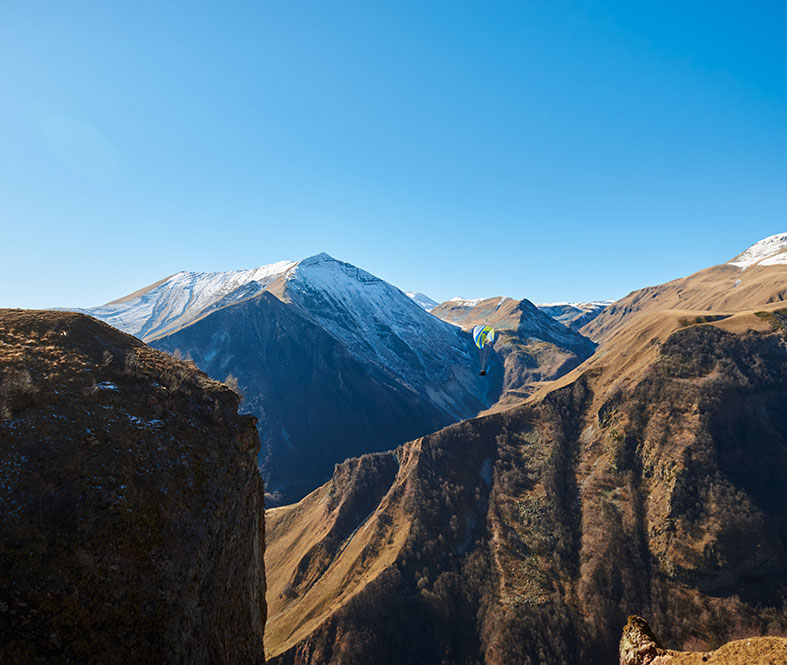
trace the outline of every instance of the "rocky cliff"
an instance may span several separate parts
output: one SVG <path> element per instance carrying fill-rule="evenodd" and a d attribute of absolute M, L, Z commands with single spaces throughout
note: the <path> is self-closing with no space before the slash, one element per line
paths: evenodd
<path fill-rule="evenodd" d="M 639 616 L 629 616 L 620 643 L 620 658 L 619 665 L 701 665 L 706 663 L 710 665 L 776 665 L 787 662 L 787 639 L 780 637 L 749 637 L 733 641 L 714 651 L 709 652 L 695 651 L 676 651 L 663 648 L 653 633 L 647 622 Z"/>
<path fill-rule="evenodd" d="M 265 619 L 263 487 L 256 465 L 258 438 L 253 418 L 237 416 L 238 396 L 225 386 L 209 379 L 192 365 L 175 360 L 129 336 L 82 314 L 0 310 L 0 645 L 0 662 L 29 665 L 56 663 L 263 663 L 262 642 Z"/>

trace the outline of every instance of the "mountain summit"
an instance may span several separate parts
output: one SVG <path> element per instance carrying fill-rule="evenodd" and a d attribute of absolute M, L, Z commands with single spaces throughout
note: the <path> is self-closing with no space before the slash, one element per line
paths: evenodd
<path fill-rule="evenodd" d="M 787 233 L 773 235 L 759 241 L 732 259 L 728 263 L 739 267 L 743 270 L 754 265 L 760 265 L 764 266 L 782 264 L 787 264 Z"/>
<path fill-rule="evenodd" d="M 787 233 L 773 235 L 756 243 L 726 263 L 709 267 L 687 276 L 666 283 L 637 290 L 610 305 L 595 318 L 581 328 L 580 332 L 596 342 L 602 343 L 612 338 L 632 317 L 661 310 L 688 310 L 730 313 L 743 311 L 787 299 Z"/>
<path fill-rule="evenodd" d="M 223 272 L 178 272 L 126 296 L 101 306 L 80 310 L 141 339 L 147 341 L 172 332 L 223 306 L 261 292 L 274 280 L 297 264 L 291 261 L 281 261 L 252 269 Z"/>

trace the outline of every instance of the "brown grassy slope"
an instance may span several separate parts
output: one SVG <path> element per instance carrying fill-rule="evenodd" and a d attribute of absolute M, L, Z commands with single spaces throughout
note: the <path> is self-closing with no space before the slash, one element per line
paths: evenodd
<path fill-rule="evenodd" d="M 253 419 L 237 415 L 238 397 L 224 385 L 211 380 L 195 368 L 152 349 L 132 337 L 82 314 L 0 309 L 0 581 L 0 660 L 5 663 L 130 663 L 175 662 L 209 663 L 264 662 L 261 646 L 265 616 L 263 555 L 262 486 L 255 462 L 258 439 Z"/>
<path fill-rule="evenodd" d="M 787 298 L 787 265 L 753 266 L 742 271 L 736 266 L 724 264 L 705 269 L 694 274 L 659 285 L 637 290 L 612 304 L 597 317 L 580 329 L 581 333 L 599 343 L 606 342 L 618 330 L 638 314 L 667 310 L 689 310 L 732 313 L 756 308 L 782 302 Z"/>
<path fill-rule="evenodd" d="M 618 343 L 551 392 L 506 412 L 461 423 L 418 441 L 418 460 L 408 471 L 412 501 L 384 496 L 385 513 L 410 524 L 408 536 L 394 562 L 360 585 L 342 606 L 308 625 L 309 635 L 298 641 L 267 642 L 275 663 L 398 663 L 610 663 L 616 658 L 619 627 L 632 610 L 649 616 L 671 644 L 700 639 L 715 648 L 742 630 L 760 633 L 785 631 L 787 512 L 787 410 L 787 355 L 782 313 L 741 314 L 708 323 L 686 312 L 653 314 L 648 324 L 618 336 Z M 271 578 L 293 579 L 296 562 L 283 559 L 269 569 Z M 299 616 L 300 593 L 289 599 L 290 616 Z M 288 529 L 308 531 L 315 522 L 294 520 Z M 319 565 L 330 571 L 330 557 Z"/>
<path fill-rule="evenodd" d="M 465 329 L 471 329 L 477 325 L 483 324 L 506 330 L 517 330 L 521 321 L 522 313 L 518 306 L 520 301 L 505 297 L 494 297 L 481 300 L 476 304 L 470 306 L 468 301 L 447 301 L 439 304 L 430 311 L 439 318 L 456 324 Z"/>
<path fill-rule="evenodd" d="M 268 594 L 271 603 L 267 643 L 273 647 L 297 643 L 396 559 L 410 526 L 404 516 L 386 512 L 386 505 L 380 504 L 382 497 L 390 493 L 386 504 L 394 503 L 407 489 L 400 483 L 395 487 L 398 465 L 394 453 L 369 454 L 338 465 L 332 480 L 296 504 L 270 510 L 267 515 L 268 539 L 274 544 L 267 552 L 268 564 L 279 571 L 294 565 L 294 574 L 288 576 L 272 574 Z M 413 461 L 405 459 L 405 467 Z"/>
<path fill-rule="evenodd" d="M 769 332 L 773 327 L 767 317 L 758 316 L 757 312 L 771 312 L 779 310 L 782 304 L 774 303 L 757 310 L 742 311 L 735 313 L 710 312 L 699 310 L 662 310 L 644 312 L 627 320 L 625 324 L 611 333 L 609 338 L 600 345 L 595 354 L 579 367 L 553 381 L 545 381 L 535 386 L 529 401 L 536 402 L 555 389 L 568 385 L 587 372 L 591 372 L 595 377 L 596 392 L 603 395 L 612 390 L 625 390 L 643 377 L 659 356 L 661 344 L 675 331 L 697 325 L 712 325 L 717 328 L 740 334 L 750 331 Z"/>

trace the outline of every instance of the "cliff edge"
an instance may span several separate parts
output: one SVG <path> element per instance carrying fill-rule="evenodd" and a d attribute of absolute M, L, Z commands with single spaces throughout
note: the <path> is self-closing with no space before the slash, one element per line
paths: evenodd
<path fill-rule="evenodd" d="M 263 486 L 255 464 L 259 443 L 254 418 L 237 414 L 238 395 L 187 363 L 176 360 L 86 315 L 61 312 L 0 310 L 0 645 L 0 661 L 7 664 L 80 663 L 264 663 L 262 646 L 265 617 Z"/>

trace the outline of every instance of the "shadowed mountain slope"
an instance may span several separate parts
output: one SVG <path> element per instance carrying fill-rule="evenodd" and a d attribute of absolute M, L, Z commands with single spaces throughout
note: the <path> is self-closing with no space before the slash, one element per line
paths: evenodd
<path fill-rule="evenodd" d="M 456 297 L 430 310 L 435 316 L 469 330 L 480 323 L 494 326 L 500 335 L 494 349 L 503 364 L 501 395 L 499 406 L 508 406 L 517 403 L 531 394 L 539 382 L 560 378 L 592 355 L 595 345 L 588 339 L 549 316 L 527 300 L 518 301 L 503 297 L 480 300 L 464 300 Z"/>
<path fill-rule="evenodd" d="M 258 439 L 252 416 L 237 416 L 238 395 L 186 363 L 180 362 L 105 324 L 78 313 L 0 310 L 0 627 L 0 661 L 7 664 L 38 665 L 53 663 L 263 663 L 262 642 L 265 614 L 263 487 L 256 465 Z"/>
<path fill-rule="evenodd" d="M 301 310 L 282 302 L 271 293 L 262 294 L 219 311 L 174 334 L 152 342 L 156 347 L 171 352 L 176 349 L 187 350 L 198 366 L 214 377 L 225 377 L 231 373 L 237 378 L 240 391 L 245 395 L 244 409 L 258 416 L 261 422 L 262 464 L 267 483 L 284 497 L 301 497 L 329 477 L 337 460 L 377 450 L 389 449 L 404 441 L 454 421 L 455 415 L 437 408 L 426 393 L 412 389 L 379 365 L 363 362 L 339 340 L 303 314 Z M 470 397 L 462 407 L 467 414 L 476 411 L 483 405 Z M 281 498 L 272 496 L 274 503 Z"/>
<path fill-rule="evenodd" d="M 617 660 L 620 627 L 632 611 L 651 617 L 658 632 L 673 645 L 700 638 L 713 649 L 744 629 L 760 634 L 784 632 L 787 585 L 787 408 L 787 365 L 786 312 L 774 309 L 706 322 L 698 315 L 658 314 L 604 357 L 595 357 L 561 387 L 507 411 L 460 423 L 402 446 L 396 452 L 396 476 L 385 458 L 350 460 L 330 483 L 297 504 L 270 511 L 268 652 L 274 663 L 300 665 L 322 663 L 529 663 L 606 664 Z M 329 506 L 326 496 L 344 496 L 357 510 Z M 333 534 L 324 547 L 313 525 Z M 379 480 L 369 483 L 369 469 L 377 469 Z"/>

